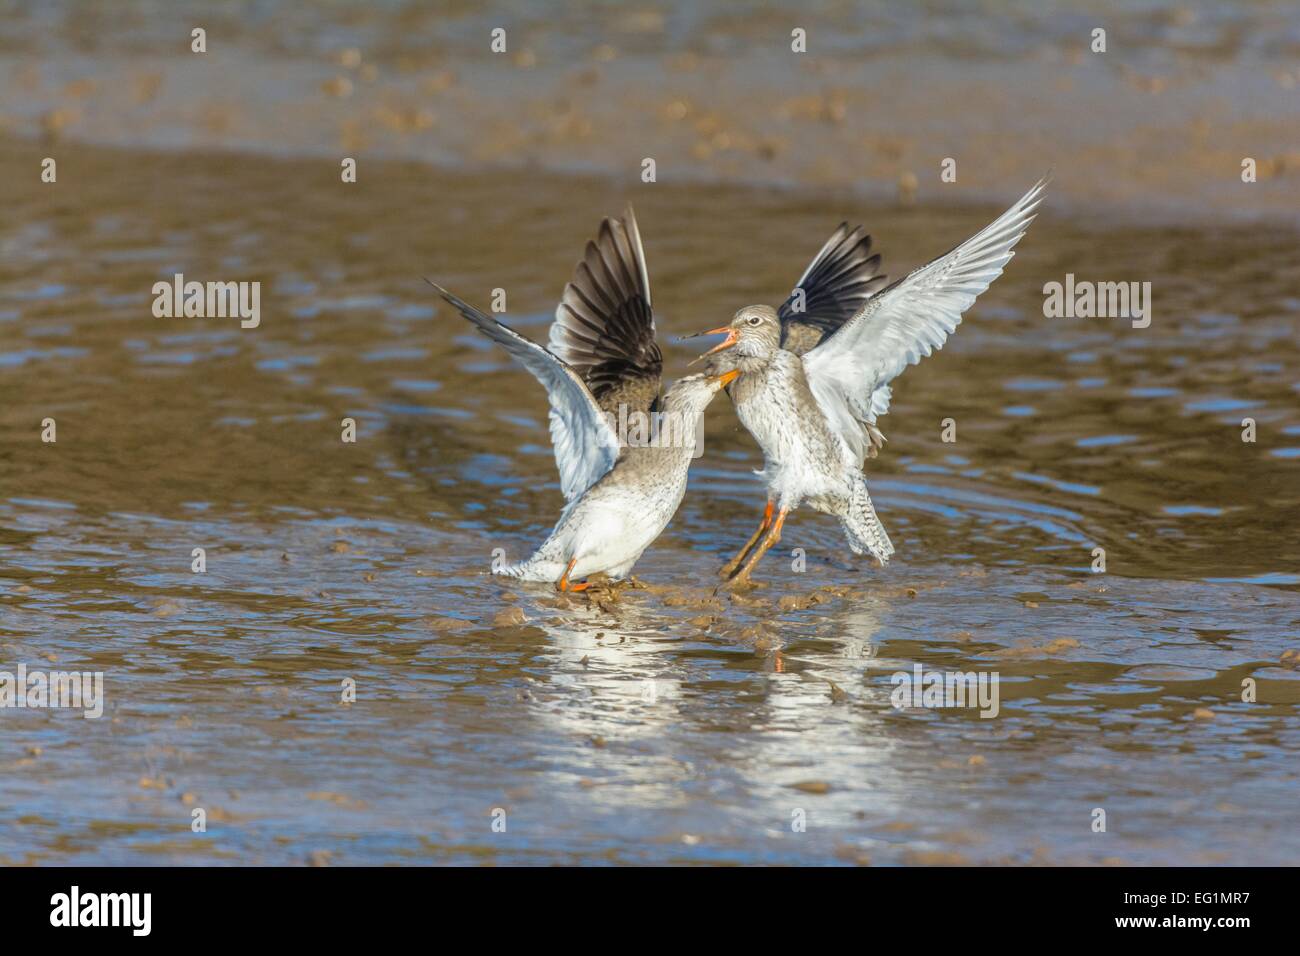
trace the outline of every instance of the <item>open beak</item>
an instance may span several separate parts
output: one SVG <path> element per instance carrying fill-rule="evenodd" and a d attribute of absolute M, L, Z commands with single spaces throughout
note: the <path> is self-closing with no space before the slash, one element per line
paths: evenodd
<path fill-rule="evenodd" d="M 710 355 L 735 345 L 738 339 L 738 334 L 737 330 L 728 326 L 680 337 L 682 340 L 713 335 L 725 334 L 726 338 L 721 343 L 698 356 L 689 363 L 688 367 L 700 361 Z"/>
<path fill-rule="evenodd" d="M 719 375 L 711 377 L 711 380 L 717 383 L 719 387 L 724 387 L 728 386 L 740 376 L 741 372 L 739 369 L 733 369 Z"/>

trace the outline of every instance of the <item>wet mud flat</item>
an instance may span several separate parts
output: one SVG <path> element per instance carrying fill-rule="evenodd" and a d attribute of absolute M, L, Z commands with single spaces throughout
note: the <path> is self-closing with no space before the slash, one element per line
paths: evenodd
<path fill-rule="evenodd" d="M 0 768 L 0 859 L 7 863 L 616 863 L 1290 863 L 1296 858 L 1300 582 L 1295 235 L 1282 226 L 1135 226 L 1049 208 L 946 348 L 900 378 L 870 487 L 899 553 L 886 570 L 847 554 L 833 520 L 800 511 L 747 592 L 714 592 L 715 569 L 749 536 L 762 508 L 758 453 L 724 398 L 712 405 L 684 507 L 635 570 L 641 585 L 574 598 L 488 575 L 494 547 L 518 557 L 543 537 L 561 506 L 540 387 L 436 302 L 420 278 L 428 273 L 477 304 L 504 287 L 513 325 L 541 341 L 562 285 L 599 219 L 633 200 L 643 230 L 670 379 L 694 353 L 670 337 L 722 323 L 743 303 L 779 300 L 839 220 L 866 221 L 895 277 L 974 233 L 998 208 L 864 199 L 843 191 L 701 187 L 527 171 L 470 174 L 399 161 L 371 163 L 356 184 L 342 187 L 333 161 L 61 146 L 57 187 L 38 182 L 43 145 L 2 140 L 0 177 L 11 185 L 0 262 L 0 665 L 103 671 L 106 713 L 6 709 Z M 1044 317 L 1042 288 L 1066 275 L 1152 281 L 1153 324 Z M 261 280 L 262 320 L 155 318 L 151 287 L 179 271 L 192 280 Z M 892 675 L 915 668 L 1000 676 L 997 717 L 972 709 L 894 708 Z M 1243 417 L 1257 421 L 1257 442 L 1241 442 Z M 357 422 L 357 443 L 340 441 L 342 419 Z M 40 441 L 44 418 L 57 421 L 57 442 Z M 206 572 L 192 572 L 193 548 L 206 549 Z M 207 833 L 191 832 L 194 809 L 206 811 Z M 1094 548 L 1106 549 L 1106 573 L 1093 573 Z M 1094 809 L 1107 810 L 1107 832 L 1093 832 Z"/>
<path fill-rule="evenodd" d="M 1155 0 L 1134 7 L 958 0 L 919 4 L 879 2 L 749 6 L 703 2 L 634 6 L 581 3 L 437 4 L 403 0 L 377 5 L 232 4 L 221 9 L 188 0 L 159 5 L 122 0 L 109 11 L 62 0 L 14 8 L 0 29 L 0 132 L 134 148 L 179 148 L 203 153 L 236 150 L 295 156 L 405 159 L 463 168 L 634 174 L 646 156 L 657 160 L 662 181 L 831 189 L 873 198 L 913 196 L 926 203 L 999 199 L 1008 182 L 1033 183 L 1050 163 L 1056 167 L 1055 201 L 1133 221 L 1300 222 L 1293 199 L 1300 171 L 1294 128 L 1300 120 L 1300 29 L 1292 6 L 1282 1 L 1227 5 L 1209 0 Z M 945 157 L 955 164 L 960 189 L 935 174 Z M 205 30 L 205 53 L 192 52 L 191 32 L 200 23 Z M 1242 183 L 1243 159 L 1250 157 L 1254 181 Z M 802 30 L 805 52 L 795 53 L 792 29 Z M 495 53 L 489 39 L 504 30 L 505 49 Z"/>

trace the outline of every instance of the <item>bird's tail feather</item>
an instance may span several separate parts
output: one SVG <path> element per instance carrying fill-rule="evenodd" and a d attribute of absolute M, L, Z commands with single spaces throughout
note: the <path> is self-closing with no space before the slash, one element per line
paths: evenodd
<path fill-rule="evenodd" d="M 878 517 L 868 493 L 865 480 L 860 478 L 855 486 L 848 510 L 841 518 L 842 526 L 848 538 L 851 548 L 855 554 L 871 553 L 883 566 L 894 552 L 890 539 Z"/>
<path fill-rule="evenodd" d="M 538 581 L 549 582 L 558 581 L 565 569 L 565 563 L 550 560 L 536 553 L 534 556 L 524 561 L 493 568 L 493 574 L 521 579 L 527 581 Z"/>

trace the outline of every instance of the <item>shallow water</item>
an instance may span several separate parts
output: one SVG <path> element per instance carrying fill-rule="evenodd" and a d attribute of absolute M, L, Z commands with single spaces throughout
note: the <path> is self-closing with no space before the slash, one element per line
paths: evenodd
<path fill-rule="evenodd" d="M 612 180 L 536 173 L 465 174 L 405 163 L 372 163 L 356 186 L 339 186 L 336 167 L 311 161 L 62 147 L 57 190 L 33 181 L 42 148 L 0 141 L 0 181 L 12 184 L 0 246 L 0 664 L 104 671 L 106 715 L 12 710 L 0 713 L 0 861 L 11 863 L 847 862 L 1286 863 L 1297 859 L 1300 673 L 1281 656 L 1300 645 L 1300 461 L 1295 234 L 1280 228 L 1123 227 L 1048 210 L 946 348 L 897 381 L 884 454 L 869 466 L 873 496 L 899 553 L 884 571 L 848 554 L 832 519 L 800 511 L 744 596 L 712 595 L 713 573 L 760 517 L 759 456 L 724 397 L 709 409 L 705 449 L 680 512 L 635 570 L 646 585 L 598 605 L 486 574 L 495 547 L 517 558 L 544 537 L 561 504 L 539 385 L 437 303 L 419 277 L 429 273 L 477 304 L 504 287 L 515 327 L 541 340 L 562 285 L 598 220 L 633 198 L 644 235 L 669 377 L 681 374 L 692 351 L 668 337 L 721 323 L 741 303 L 778 300 L 841 217 L 868 222 L 893 276 L 956 244 L 999 210 L 867 202 L 840 194 L 658 184 L 633 190 Z M 154 319 L 151 284 L 180 270 L 190 279 L 261 279 L 262 325 L 244 331 L 234 319 Z M 1145 331 L 1115 319 L 1044 319 L 1041 286 L 1065 276 L 1152 281 L 1155 318 Z M 914 666 L 1001 674 L 1001 714 L 892 708 L 890 674 Z M 207 834 L 190 833 L 193 808 L 208 811 Z M 344 417 L 358 422 L 356 445 L 339 440 Z M 1244 416 L 1258 422 L 1258 442 L 1240 441 Z M 39 440 L 44 417 L 57 420 L 57 443 Z M 206 548 L 207 573 L 191 573 L 193 548 Z M 343 679 L 356 680 L 356 704 L 339 703 Z M 1093 548 L 1106 549 L 1106 573 L 1091 573 Z M 1241 702 L 1246 677 L 1258 682 L 1258 703 Z M 1107 833 L 1091 831 L 1095 807 L 1107 810 Z M 943 419 L 956 420 L 957 441 L 941 441 Z M 525 624 L 493 626 L 513 606 Z"/>

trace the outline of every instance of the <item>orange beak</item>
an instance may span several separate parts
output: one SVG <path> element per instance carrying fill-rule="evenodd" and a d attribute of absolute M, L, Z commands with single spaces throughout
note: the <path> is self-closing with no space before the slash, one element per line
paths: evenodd
<path fill-rule="evenodd" d="M 739 369 L 733 369 L 713 378 L 713 380 L 719 383 L 722 388 L 728 386 L 740 376 L 741 372 Z"/>
<path fill-rule="evenodd" d="M 728 326 L 706 331 L 682 338 L 692 338 L 722 334 L 727 336 L 721 343 L 698 356 L 688 364 L 688 366 L 700 361 L 707 356 L 735 345 L 738 339 L 738 334 L 737 330 Z"/>

